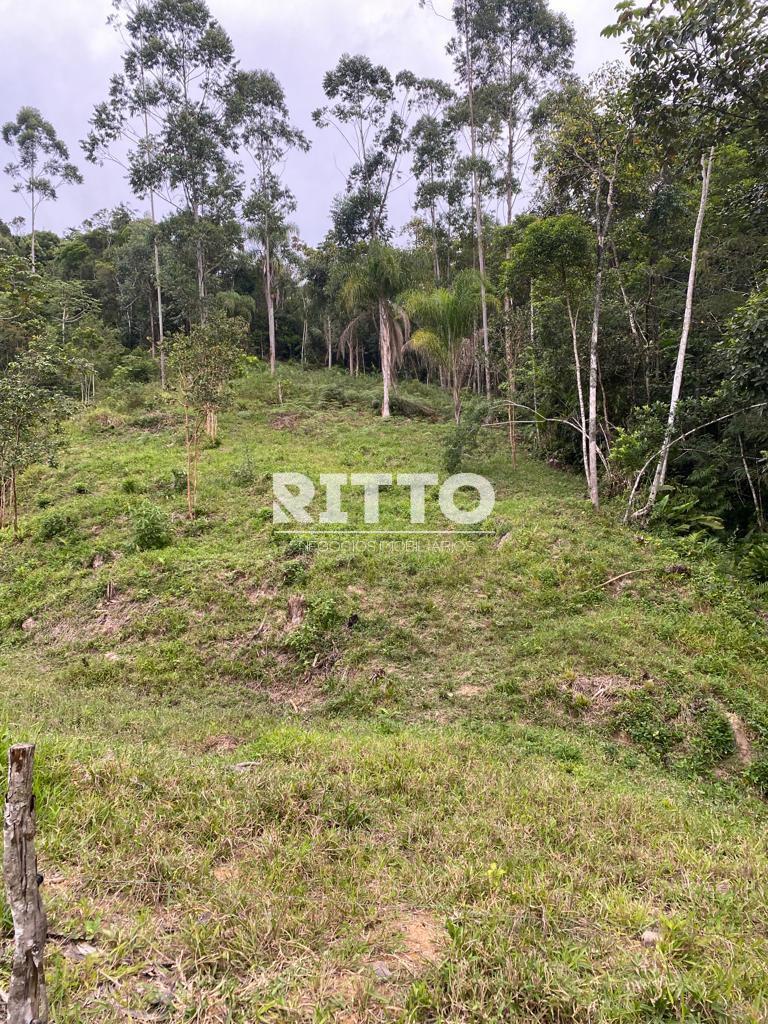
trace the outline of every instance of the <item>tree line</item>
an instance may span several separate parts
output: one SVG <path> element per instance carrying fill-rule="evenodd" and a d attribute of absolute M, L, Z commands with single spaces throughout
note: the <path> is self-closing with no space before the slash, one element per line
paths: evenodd
<path fill-rule="evenodd" d="M 83 158 L 120 164 L 142 216 L 129 205 L 101 212 L 62 238 L 39 228 L 38 209 L 83 180 L 76 161 L 41 112 L 26 106 L 2 128 L 10 187 L 27 201 L 28 220 L 0 226 L 0 359 L 7 379 L 39 380 L 41 422 L 55 414 L 45 404 L 57 351 L 71 392 L 85 402 L 119 363 L 168 383 L 167 357 L 177 344 L 177 372 L 193 391 L 211 369 L 200 354 L 190 362 L 190 338 L 213 351 L 222 336 L 262 358 L 274 375 L 281 359 L 381 374 L 381 414 L 387 419 L 403 375 L 434 381 L 449 392 L 459 428 L 471 393 L 482 404 L 484 428 L 506 430 L 513 459 L 521 442 L 543 458 L 581 472 L 592 505 L 624 494 L 627 521 L 663 520 L 682 531 L 757 537 L 765 531 L 768 490 L 768 248 L 768 18 L 754 0 L 620 2 L 606 34 L 622 39 L 627 59 L 583 79 L 573 73 L 573 27 L 544 0 L 454 0 L 449 13 L 424 0 L 420 16 L 450 19 L 452 79 L 442 82 L 345 53 L 324 77 L 314 127 L 341 137 L 347 160 L 345 187 L 330 209 L 331 230 L 318 246 L 306 245 L 293 221 L 297 202 L 283 177 L 286 155 L 309 150 L 310 139 L 291 119 L 284 90 L 272 72 L 241 67 L 232 40 L 201 0 L 117 0 L 112 22 L 122 41 L 121 62 L 83 133 Z M 412 197 L 411 218 L 402 230 L 392 224 L 393 196 L 405 187 Z M 215 401 L 202 402 L 204 430 L 215 431 Z M 218 370 L 234 362 L 222 351 Z"/>

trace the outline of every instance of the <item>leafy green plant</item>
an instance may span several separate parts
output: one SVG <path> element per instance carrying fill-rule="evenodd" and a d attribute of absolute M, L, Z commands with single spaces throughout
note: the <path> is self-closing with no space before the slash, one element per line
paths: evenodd
<path fill-rule="evenodd" d="M 56 538 L 61 538 L 71 534 L 75 528 L 76 524 L 74 518 L 71 514 L 58 510 L 50 513 L 43 517 L 40 522 L 37 533 L 38 539 L 42 541 L 49 541 Z"/>
<path fill-rule="evenodd" d="M 134 542 L 137 550 L 149 550 L 158 549 L 168 546 L 171 542 L 172 536 L 169 518 L 165 512 L 157 506 L 149 502 L 145 502 L 135 507 L 132 513 L 132 523 L 134 534 Z"/>
<path fill-rule="evenodd" d="M 449 473 L 458 473 L 462 468 L 465 457 L 473 453 L 477 450 L 483 415 L 482 407 L 474 407 L 466 412 L 462 421 L 451 428 L 446 435 L 443 443 L 442 466 Z"/>
<path fill-rule="evenodd" d="M 704 535 L 708 533 L 718 533 L 724 531 L 724 523 L 720 517 L 703 512 L 700 508 L 700 498 L 696 495 L 685 494 L 681 492 L 667 492 L 656 504 L 652 521 L 656 524 L 665 525 L 676 533 L 683 535 Z"/>
<path fill-rule="evenodd" d="M 762 538 L 752 544 L 741 560 L 740 565 L 741 570 L 746 577 L 760 583 L 768 582 L 768 539 Z"/>

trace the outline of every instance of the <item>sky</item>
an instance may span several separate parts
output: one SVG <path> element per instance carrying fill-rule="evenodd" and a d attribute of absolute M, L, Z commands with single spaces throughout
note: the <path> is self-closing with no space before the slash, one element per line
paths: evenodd
<path fill-rule="evenodd" d="M 345 145 L 332 128 L 321 131 L 312 124 L 311 112 L 323 103 L 322 78 L 344 52 L 363 53 L 395 72 L 407 68 L 418 75 L 451 78 L 451 66 L 444 47 L 450 33 L 449 23 L 420 8 L 415 0 L 234 0 L 208 0 L 212 13 L 232 37 L 238 58 L 244 68 L 268 68 L 276 74 L 285 89 L 293 120 L 303 128 L 313 143 L 310 153 L 290 156 L 284 174 L 299 203 L 295 218 L 303 238 L 312 245 L 320 241 L 330 227 L 329 210 L 333 197 L 343 189 L 348 162 Z M 21 105 L 37 106 L 54 125 L 84 174 L 84 185 L 62 188 L 58 201 L 40 207 L 38 226 L 62 233 L 77 226 L 94 212 L 125 202 L 141 214 L 147 205 L 131 195 L 120 168 L 111 163 L 97 168 L 85 162 L 79 146 L 94 104 L 106 98 L 109 77 L 120 68 L 121 41 L 106 23 L 112 0 L 0 0 L 0 125 L 13 118 Z M 552 8 L 566 13 L 576 28 L 576 71 L 584 75 L 622 54 L 618 42 L 601 38 L 600 30 L 613 20 L 615 0 L 551 0 Z M 0 180 L 0 220 L 28 214 L 21 196 L 12 194 L 7 177 Z M 408 217 L 408 188 L 403 188 L 395 201 L 391 219 L 402 224 Z M 10 152 L 0 139 L 0 167 L 10 158 Z M 450 8 L 449 0 L 436 0 L 437 10 Z"/>

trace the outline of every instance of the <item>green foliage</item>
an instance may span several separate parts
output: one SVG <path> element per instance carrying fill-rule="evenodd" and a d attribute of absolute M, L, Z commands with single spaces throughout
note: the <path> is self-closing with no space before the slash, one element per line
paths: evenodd
<path fill-rule="evenodd" d="M 47 514 L 38 522 L 37 537 L 43 542 L 65 537 L 71 534 L 76 529 L 76 521 L 73 515 L 67 512 L 57 510 Z"/>
<path fill-rule="evenodd" d="M 745 576 L 760 583 L 768 583 L 768 539 L 758 537 L 748 547 L 740 562 L 740 568 Z"/>
<path fill-rule="evenodd" d="M 667 492 L 657 503 L 653 515 L 653 522 L 667 527 L 680 534 L 700 535 L 710 533 L 718 533 L 723 531 L 724 525 L 721 518 L 702 511 L 699 507 L 701 500 L 698 494 L 681 492 Z"/>
<path fill-rule="evenodd" d="M 233 382 L 244 370 L 244 345 L 248 325 L 239 318 L 231 318 L 221 311 L 213 311 L 204 323 L 193 326 L 189 334 L 175 334 L 170 346 L 171 370 L 183 403 L 194 415 L 201 417 L 208 409 L 217 410 L 223 408 L 231 395 Z"/>
<path fill-rule="evenodd" d="M 462 421 L 450 428 L 443 440 L 442 461 L 443 468 L 450 474 L 459 473 L 464 466 L 464 460 L 475 453 L 478 447 L 482 424 L 486 411 L 482 406 L 477 405 L 472 407 Z"/>
<path fill-rule="evenodd" d="M 134 544 L 139 551 L 144 551 L 160 549 L 168 546 L 172 540 L 172 531 L 168 516 L 161 508 L 149 502 L 142 502 L 134 507 L 131 511 L 131 520 L 133 531 Z"/>
<path fill-rule="evenodd" d="M 631 740 L 652 752 L 662 756 L 671 753 L 682 740 L 683 735 L 675 720 L 680 712 L 680 705 L 673 697 L 656 692 L 637 691 L 626 695 L 618 704 L 613 719 L 615 729 L 626 734 Z"/>

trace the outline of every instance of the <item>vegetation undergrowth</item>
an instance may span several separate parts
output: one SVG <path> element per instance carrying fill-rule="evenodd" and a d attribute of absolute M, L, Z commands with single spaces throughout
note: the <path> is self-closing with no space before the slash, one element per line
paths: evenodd
<path fill-rule="evenodd" d="M 234 1021 L 541 1021 L 758 1020 L 765 1015 L 765 809 L 760 795 L 768 788 L 768 633 L 758 590 L 723 571 L 722 559 L 688 539 L 627 529 L 610 507 L 594 516 L 579 478 L 525 459 L 513 471 L 502 435 L 482 426 L 462 465 L 493 480 L 498 501 L 485 535 L 361 540 L 362 500 L 347 501 L 350 523 L 330 539 L 286 535 L 272 523 L 271 472 L 437 472 L 455 436 L 449 395 L 422 384 L 403 383 L 387 424 L 376 417 L 374 380 L 280 366 L 276 382 L 256 368 L 238 383 L 232 409 L 221 416 L 218 441 L 201 454 L 197 517 L 187 519 L 183 422 L 150 384 L 71 420 L 56 466 L 31 468 L 20 480 L 21 536 L 0 536 L 0 672 L 6 740 L 38 741 L 41 856 L 51 920 L 53 1001 L 57 1022 L 137 1019 Z M 408 492 L 382 492 L 382 522 L 407 526 Z M 445 525 L 429 492 L 425 528 Z"/>

